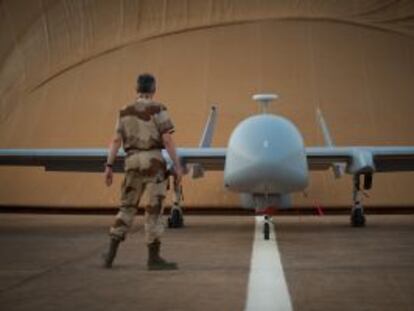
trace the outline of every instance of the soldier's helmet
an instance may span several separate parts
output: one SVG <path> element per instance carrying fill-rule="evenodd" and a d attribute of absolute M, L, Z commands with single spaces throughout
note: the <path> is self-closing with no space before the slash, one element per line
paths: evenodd
<path fill-rule="evenodd" d="M 140 74 L 137 79 L 137 92 L 140 93 L 155 93 L 156 89 L 156 81 L 154 76 L 148 73 L 142 73 L 144 74 Z"/>

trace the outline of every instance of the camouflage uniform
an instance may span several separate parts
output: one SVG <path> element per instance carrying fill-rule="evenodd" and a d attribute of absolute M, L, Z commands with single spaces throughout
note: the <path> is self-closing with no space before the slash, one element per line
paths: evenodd
<path fill-rule="evenodd" d="M 116 130 L 121 135 L 124 149 L 127 155 L 125 161 L 125 176 L 121 189 L 121 207 L 114 224 L 110 229 L 110 235 L 123 240 L 132 224 L 136 210 L 145 189 L 149 196 L 149 201 L 145 209 L 145 232 L 146 242 L 150 244 L 159 239 L 164 229 L 162 223 L 163 201 L 165 197 L 167 184 L 166 175 L 166 164 L 161 152 L 163 147 L 162 134 L 174 132 L 174 127 L 167 113 L 165 106 L 148 99 L 138 98 L 136 102 L 126 107 L 120 111 Z"/>

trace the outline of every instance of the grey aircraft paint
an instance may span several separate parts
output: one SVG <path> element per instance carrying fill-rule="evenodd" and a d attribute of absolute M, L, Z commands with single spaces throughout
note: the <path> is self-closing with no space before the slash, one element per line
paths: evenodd
<path fill-rule="evenodd" d="M 287 119 L 277 116 L 265 114 L 251 117 L 241 122 L 231 134 L 228 145 L 224 173 L 224 183 L 229 190 L 240 192 L 248 192 L 264 194 L 286 193 L 304 190 L 308 183 L 308 169 L 305 150 L 302 137 L 294 125 Z"/>

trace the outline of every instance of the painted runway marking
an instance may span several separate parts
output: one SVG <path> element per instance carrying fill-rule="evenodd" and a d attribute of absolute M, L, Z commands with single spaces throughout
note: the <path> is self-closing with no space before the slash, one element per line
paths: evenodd
<path fill-rule="evenodd" d="M 264 218 L 257 215 L 256 219 L 255 232 L 249 278 L 247 299 L 245 311 L 280 310 L 292 310 L 291 300 L 284 275 L 274 230 L 273 226 L 271 223 L 270 240 L 264 240 L 263 230 Z"/>

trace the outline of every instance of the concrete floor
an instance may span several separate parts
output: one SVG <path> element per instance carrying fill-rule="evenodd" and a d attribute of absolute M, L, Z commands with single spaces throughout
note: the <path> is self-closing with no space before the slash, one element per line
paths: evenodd
<path fill-rule="evenodd" d="M 109 271 L 101 268 L 100 256 L 107 244 L 107 227 L 112 221 L 112 216 L 68 216 L 0 214 L 0 310 L 242 310 L 245 304 L 254 229 L 254 218 L 245 216 L 186 216 L 186 228 L 166 231 L 163 247 L 163 256 L 179 263 L 180 270 L 173 272 L 148 272 L 145 267 L 146 253 L 142 229 L 142 218 L 138 217 L 131 235 L 121 247 L 114 268 Z M 369 215 L 367 228 L 349 228 L 347 216 L 284 216 L 275 218 L 277 240 L 294 310 L 411 310 L 414 303 L 414 216 L 379 216 Z"/>
<path fill-rule="evenodd" d="M 368 215 L 367 228 L 351 228 L 348 223 L 348 217 L 342 216 L 307 217 L 286 217 L 276 219 L 276 232 L 286 278 L 292 298 L 294 310 L 414 310 L 414 215 L 384 215 L 380 216 Z"/>

